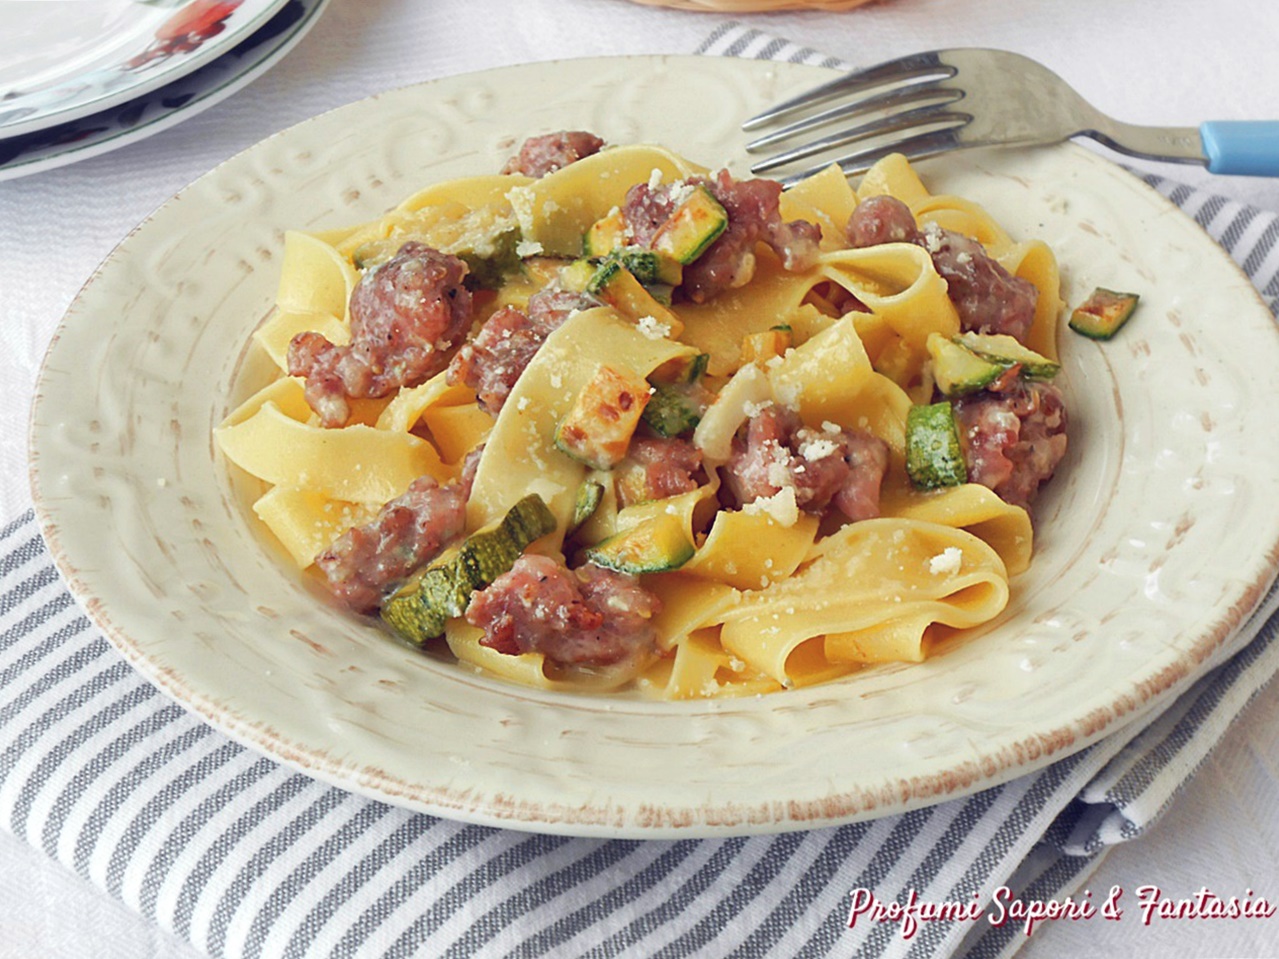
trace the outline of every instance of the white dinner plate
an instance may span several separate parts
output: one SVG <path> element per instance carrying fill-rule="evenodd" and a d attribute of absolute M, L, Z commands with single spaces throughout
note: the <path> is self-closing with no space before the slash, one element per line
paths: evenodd
<path fill-rule="evenodd" d="M 702 163 L 745 170 L 739 120 L 828 76 L 820 69 L 723 58 L 639 57 L 533 64 L 456 77 L 385 93 L 310 120 L 253 147 L 205 175 L 142 223 L 95 274 L 64 318 L 43 366 L 32 422 L 33 487 L 40 524 L 55 560 L 81 604 L 136 669 L 229 736 L 317 778 L 384 801 L 452 818 L 537 831 L 604 836 L 702 836 L 801 829 L 891 814 L 973 792 L 1037 769 L 1110 733 L 1184 689 L 1228 644 L 1273 577 L 1279 549 L 1273 391 L 1279 344 L 1272 318 L 1245 276 L 1195 224 L 1130 174 L 1079 148 L 984 152 L 933 160 L 920 167 L 935 192 L 953 192 L 982 201 L 1016 238 L 1041 237 L 1058 253 L 1068 303 L 1100 284 L 1141 293 L 1140 313 L 1114 341 L 1102 344 L 1061 333 L 1065 388 L 1072 415 L 1070 452 L 1040 505 L 1036 557 L 1002 616 L 921 664 L 873 668 L 826 685 L 742 700 L 675 702 L 521 689 L 406 648 L 334 609 L 284 557 L 250 512 L 255 485 L 214 451 L 212 428 L 267 376 L 269 362 L 246 344 L 273 304 L 284 230 L 342 226 L 375 217 L 426 183 L 496 170 L 526 134 L 586 127 L 614 142 L 659 141 Z"/>
<path fill-rule="evenodd" d="M 287 0 L 61 0 L 61 2 L 0 3 L 0 137 L 14 136 L 60 124 L 130 100 L 170 82 L 213 60 L 264 24 Z"/>
<path fill-rule="evenodd" d="M 266 23 L 211 62 L 174 81 L 107 110 L 23 135 L 0 138 L 0 181 L 42 172 L 108 152 L 160 132 L 192 117 L 253 82 L 287 55 L 316 23 L 331 0 L 288 0 Z"/>

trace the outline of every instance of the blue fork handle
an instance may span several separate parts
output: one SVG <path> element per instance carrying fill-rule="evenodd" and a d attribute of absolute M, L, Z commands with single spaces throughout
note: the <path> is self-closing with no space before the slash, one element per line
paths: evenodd
<path fill-rule="evenodd" d="M 1205 153 L 1208 158 L 1208 171 L 1217 174 L 1264 176 L 1279 176 L 1279 121 L 1207 121 L 1199 127 Z"/>

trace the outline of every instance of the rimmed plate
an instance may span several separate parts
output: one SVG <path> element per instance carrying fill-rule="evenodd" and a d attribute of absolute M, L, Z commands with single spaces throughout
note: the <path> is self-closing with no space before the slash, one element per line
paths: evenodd
<path fill-rule="evenodd" d="M 819 69 L 720 58 L 637 57 L 536 64 L 456 77 L 382 94 L 319 117 L 260 143 L 204 176 L 155 213 L 116 250 L 75 301 L 48 352 L 32 418 L 32 478 L 40 525 L 69 586 L 98 625 L 143 675 L 230 736 L 316 778 L 401 806 L 467 821 L 577 835 L 664 837 L 783 831 L 881 816 L 959 796 L 1041 768 L 1161 705 L 1224 650 L 1273 577 L 1279 552 L 1279 515 L 1273 510 L 1279 466 L 1269 388 L 1279 357 L 1274 321 L 1245 277 L 1189 219 L 1124 171 L 1077 147 L 953 156 L 923 166 L 932 187 L 982 201 L 1015 237 L 1043 237 L 1059 254 L 1068 301 L 1101 284 L 1142 293 L 1141 315 L 1109 345 L 1062 334 L 1064 372 L 1073 418 L 1071 451 L 1040 510 L 1037 556 L 999 621 L 921 665 L 874 669 L 825 686 L 742 700 L 672 703 L 522 690 L 405 649 L 326 606 L 257 527 L 239 478 L 215 452 L 210 430 L 264 375 L 266 363 L 244 344 L 272 304 L 284 229 L 332 227 L 372 218 L 424 183 L 498 168 L 523 136 L 566 127 L 592 128 L 612 142 L 658 140 L 702 162 L 746 169 L 737 123 L 764 105 L 825 78 Z"/>
<path fill-rule="evenodd" d="M 109 152 L 167 129 L 218 103 L 258 78 L 287 55 L 316 23 L 331 0 L 288 0 L 265 24 L 216 59 L 181 78 L 110 109 L 38 131 L 0 139 L 0 181 L 41 172 Z"/>
<path fill-rule="evenodd" d="M 208 63 L 265 23 L 287 0 L 110 0 L 97 4 L 78 4 L 72 17 L 61 3 L 8 3 L 0 11 L 0 137 L 15 136 L 59 124 L 127 101 L 158 88 Z"/>

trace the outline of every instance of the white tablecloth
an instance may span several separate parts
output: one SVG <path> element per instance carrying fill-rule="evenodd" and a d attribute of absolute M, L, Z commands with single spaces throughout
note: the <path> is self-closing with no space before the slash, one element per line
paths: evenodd
<path fill-rule="evenodd" d="M 27 508 L 24 423 L 36 370 L 58 320 L 85 279 L 129 229 L 179 188 L 237 150 L 311 115 L 396 85 L 515 62 L 617 53 L 689 53 L 725 16 L 641 7 L 622 0 L 335 0 L 321 22 L 288 58 L 249 88 L 172 130 L 102 157 L 0 186 L 0 386 L 13 411 L 0 428 L 0 526 Z M 1124 4 L 1030 0 L 1014 7 L 991 0 L 889 0 L 847 14 L 799 13 L 739 17 L 762 29 L 863 64 L 920 49 L 964 45 L 1006 47 L 1037 58 L 1065 76 L 1095 105 L 1129 121 L 1172 124 L 1279 115 L 1279 69 L 1273 51 L 1279 32 L 1279 5 L 1248 0 L 1132 0 Z M 1203 887 L 1225 895 L 1256 894 L 1279 900 L 1279 782 L 1272 757 L 1279 753 L 1279 697 L 1271 687 L 1244 715 L 1165 818 L 1149 834 L 1112 852 L 1086 885 L 1100 895 L 1116 884 L 1129 891 L 1153 883 L 1172 896 L 1190 896 Z M 195 956 L 193 949 L 153 927 L 24 843 L 0 832 L 0 958 L 37 956 L 127 959 Z M 1120 922 L 1057 923 L 1018 953 L 1036 959 L 1060 955 L 1271 955 L 1279 953 L 1279 921 L 1157 923 L 1147 928 L 1131 909 Z M 1279 182 L 1211 177 L 1191 168 L 1147 165 L 1152 170 L 1270 210 L 1279 210 Z"/>

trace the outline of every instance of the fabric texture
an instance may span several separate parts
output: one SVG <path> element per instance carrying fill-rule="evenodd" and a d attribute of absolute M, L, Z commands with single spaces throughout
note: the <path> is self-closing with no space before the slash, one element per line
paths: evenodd
<path fill-rule="evenodd" d="M 1025 896 L 1051 899 L 1079 886 L 1108 845 L 1138 836 L 1158 817 L 1253 694 L 1279 670 L 1275 592 L 1224 648 L 1220 663 L 1163 713 L 1031 775 L 966 798 L 878 821 L 776 836 L 682 841 L 607 841 L 535 835 L 457 823 L 411 812 L 325 786 L 238 745 L 167 699 L 132 670 L 82 613 L 59 578 L 29 511 L 0 531 L 0 825 L 145 916 L 213 957 L 430 956 L 862 956 L 867 957 L 1008 956 L 1025 940 L 1018 927 L 929 921 L 907 940 L 897 923 L 847 925 L 851 892 L 872 888 L 880 900 L 986 903 L 996 888 L 1008 884 Z M 1148 181 L 1194 218 L 1229 251 L 1279 312 L 1279 216 L 1152 177 Z M 699 52 L 837 65 L 821 53 L 730 23 L 718 28 Z"/>

